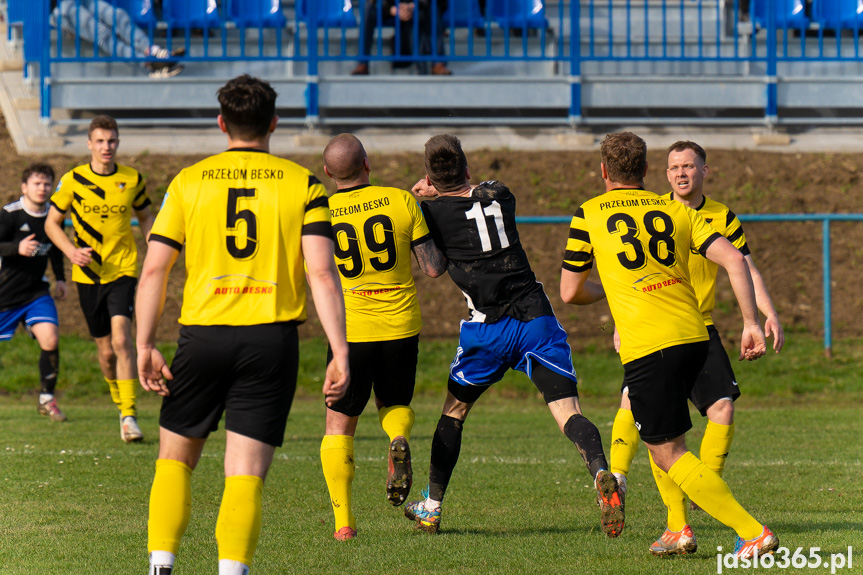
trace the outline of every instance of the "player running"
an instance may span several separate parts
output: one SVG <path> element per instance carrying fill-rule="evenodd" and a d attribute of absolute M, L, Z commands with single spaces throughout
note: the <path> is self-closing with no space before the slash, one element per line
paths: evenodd
<path fill-rule="evenodd" d="M 340 274 L 345 301 L 351 384 L 344 398 L 327 407 L 326 433 L 321 445 L 321 459 L 335 517 L 335 539 L 346 540 L 356 537 L 356 523 L 351 506 L 351 485 L 355 474 L 353 440 L 359 417 L 368 402 L 373 388 L 380 423 L 390 440 L 388 454 L 387 499 L 396 507 L 404 502 L 411 488 L 412 474 L 409 442 L 415 414 L 410 406 L 415 384 L 419 336 L 422 320 L 411 270 L 410 252 L 415 254 L 420 270 L 433 278 L 445 273 L 447 263 L 432 240 L 417 201 L 408 191 L 369 184 L 370 164 L 362 143 L 351 134 L 340 134 L 330 141 L 323 153 L 325 173 L 336 182 L 338 189 L 329 199 L 335 242 L 335 260 Z"/>
<path fill-rule="evenodd" d="M 145 259 L 138 296 L 138 365 L 142 387 L 163 395 L 158 458 L 150 497 L 148 531 L 150 575 L 169 575 L 190 518 L 191 473 L 199 461 L 209 434 L 216 429 L 224 411 L 226 434 L 224 491 L 216 528 L 220 575 L 248 575 L 261 529 L 263 483 L 277 447 L 281 445 L 296 385 L 299 361 L 297 325 L 306 319 L 304 261 L 320 321 L 327 335 L 334 357 L 327 367 L 323 390 L 328 404 L 340 399 L 346 391 L 349 375 L 343 299 L 333 255 L 332 228 L 325 189 L 309 170 L 268 153 L 270 137 L 276 126 L 276 93 L 267 82 L 245 75 L 232 80 L 219 90 L 220 115 L 217 123 L 228 139 L 228 150 L 182 170 L 169 186 L 150 239 L 152 244 Z M 168 275 L 184 245 L 186 252 L 186 274 L 178 348 L 170 369 L 153 342 L 164 302 Z"/>
<path fill-rule="evenodd" d="M 698 300 L 700 310 L 709 335 L 709 349 L 707 359 L 698 376 L 690 394 L 690 400 L 708 420 L 700 448 L 700 459 L 722 477 L 734 433 L 734 402 L 740 393 L 734 372 L 711 315 L 715 305 L 715 291 L 718 265 L 705 258 L 694 255 L 689 258 L 689 272 Z M 703 185 L 708 173 L 705 150 L 693 141 L 678 141 L 668 147 L 666 174 L 673 190 L 667 197 L 694 209 L 718 232 L 734 244 L 744 256 L 753 280 L 757 305 L 766 317 L 764 328 L 765 335 L 774 337 L 774 349 L 778 354 L 784 343 L 784 332 L 761 275 L 754 262 L 740 221 L 728 207 L 704 195 Z M 695 536 L 689 524 L 685 493 L 651 460 L 652 469 L 661 496 L 668 509 L 667 528 L 660 538 L 649 549 L 655 555 L 669 555 L 693 553 L 698 548 Z M 627 474 L 638 445 L 638 434 L 630 408 L 628 393 L 623 393 L 621 407 L 614 421 L 610 468 L 619 475 L 618 480 L 625 487 Z"/>
<path fill-rule="evenodd" d="M 115 159 L 119 144 L 118 127 L 114 118 L 102 115 L 94 118 L 89 125 L 87 145 L 91 152 L 91 163 L 76 167 L 62 177 L 51 200 L 51 209 L 45 223 L 45 231 L 53 243 L 72 261 L 73 267 L 72 280 L 76 283 L 81 307 L 91 335 L 97 345 L 99 364 L 113 400 L 119 411 L 121 439 L 127 443 L 143 441 L 143 434 L 137 422 L 135 353 L 131 327 L 137 278 L 137 249 L 132 227 L 132 213 L 136 214 L 142 235 L 146 239 L 153 221 L 143 178 L 134 168 L 116 163 Z M 64 218 L 70 210 L 74 235 L 74 243 L 63 230 Z"/>
<path fill-rule="evenodd" d="M 437 532 L 440 527 L 442 502 L 459 456 L 464 421 L 477 399 L 511 368 L 526 373 L 541 393 L 560 429 L 573 443 L 586 464 L 599 494 L 602 530 L 611 538 L 621 534 L 624 524 L 624 511 L 616 480 L 608 468 L 598 429 L 581 412 L 569 345 L 542 286 L 536 279 L 520 242 L 515 222 L 515 196 L 501 182 L 484 182 L 475 187 L 470 185 L 470 172 L 459 139 L 444 133 L 433 137 L 425 144 L 425 165 L 427 176 L 413 187 L 420 196 L 439 196 L 421 204 L 434 240 L 447 259 L 450 277 L 463 292 L 471 315 L 469 320 L 461 321 L 459 347 L 450 369 L 447 395 L 432 443 L 427 499 L 406 504 L 405 515 L 424 531 Z"/>
<path fill-rule="evenodd" d="M 607 192 L 579 206 L 572 219 L 561 278 L 561 298 L 568 303 L 591 304 L 607 296 L 620 336 L 620 354 L 624 369 L 623 389 L 627 391 L 634 421 L 642 440 L 646 443 L 655 464 L 683 492 L 709 514 L 736 531 L 739 537 L 734 551 L 742 557 L 773 552 L 778 546 L 778 538 L 765 526 L 758 522 L 737 502 L 721 477 L 686 449 L 685 432 L 691 428 L 687 401 L 708 355 L 709 338 L 689 274 L 690 249 L 727 269 L 744 319 L 740 358 L 755 359 L 765 354 L 764 335 L 759 326 L 753 285 L 744 255 L 693 210 L 676 201 L 644 190 L 643 178 L 647 170 L 646 143 L 632 132 L 608 134 L 601 146 L 601 169 Z M 586 281 L 596 262 L 603 285 Z"/>
<path fill-rule="evenodd" d="M 49 258 L 55 279 L 54 296 L 61 301 L 67 294 L 62 253 L 52 245 L 44 231 L 44 226 L 55 175 L 50 165 L 38 163 L 28 166 L 22 173 L 21 198 L 0 209 L 0 341 L 11 339 L 20 323 L 24 324 L 30 335 L 36 339 L 41 349 L 39 361 L 40 385 L 38 412 L 54 421 L 66 421 L 66 416 L 57 405 L 54 394 L 59 370 L 58 316 L 45 273 Z"/>

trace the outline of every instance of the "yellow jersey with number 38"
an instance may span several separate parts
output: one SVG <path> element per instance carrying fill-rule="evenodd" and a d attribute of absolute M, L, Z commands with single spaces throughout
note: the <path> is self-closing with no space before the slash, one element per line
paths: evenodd
<path fill-rule="evenodd" d="M 688 265 L 691 249 L 703 254 L 709 245 L 721 236 L 696 212 L 678 202 L 641 189 L 611 190 L 587 201 L 576 211 L 572 221 L 562 268 L 578 273 L 591 269 L 596 262 L 609 305 L 621 338 L 620 357 L 624 364 L 664 348 L 708 339 L 695 292 L 691 284 Z"/>
<path fill-rule="evenodd" d="M 329 198 L 335 245 L 335 260 L 340 274 L 345 301 L 347 341 L 352 342 L 382 341 L 406 338 L 419 333 L 422 323 L 419 305 L 411 268 L 411 247 L 432 240 L 419 204 L 410 193 L 396 188 L 366 185 L 340 190 Z"/>
<path fill-rule="evenodd" d="M 304 265 L 301 242 L 303 235 L 314 234 L 332 237 L 327 195 L 323 186 L 310 171 L 292 162 L 255 149 L 232 149 L 206 159 L 181 171 L 170 185 L 151 232 L 150 241 L 163 242 L 179 250 L 185 245 L 186 277 L 180 323 L 184 325 L 253 325 L 306 319 Z"/>

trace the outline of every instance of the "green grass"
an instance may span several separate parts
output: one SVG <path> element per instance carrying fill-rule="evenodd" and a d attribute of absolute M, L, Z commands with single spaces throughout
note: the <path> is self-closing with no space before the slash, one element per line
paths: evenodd
<path fill-rule="evenodd" d="M 263 532 L 255 559 L 253 573 L 553 573 L 716 574 L 716 547 L 731 548 L 734 533 L 699 511 L 690 516 L 701 548 L 695 556 L 660 560 L 647 554 L 647 546 L 663 531 L 664 515 L 643 447 L 637 454 L 630 477 L 626 529 L 621 537 L 611 541 L 601 533 L 591 484 L 580 458 L 521 374 L 482 398 L 466 423 L 462 453 L 445 503 L 442 532 L 434 537 L 417 531 L 384 498 L 386 440 L 372 411 L 361 417 L 355 444 L 356 474 L 353 506 L 361 536 L 346 544 L 332 541 L 333 520 L 319 459 L 324 407 L 312 390 L 319 387 L 321 342 L 305 342 L 304 390 L 289 419 L 284 448 L 279 449 L 264 492 Z M 102 388 L 90 342 L 63 341 L 63 406 L 71 421 L 55 425 L 36 415 L 34 398 L 29 393 L 36 369 L 25 337 L 0 347 L 0 371 L 6 395 L 0 398 L 0 559 L 4 574 L 145 573 L 147 504 L 157 450 L 158 399 L 148 394 L 140 399 L 140 419 L 147 441 L 135 446 L 120 442 L 116 412 Z M 823 359 L 818 339 L 795 336 L 781 356 L 735 366 L 746 393 L 738 403 L 736 437 L 725 476 L 740 502 L 777 533 L 788 549 L 820 547 L 822 558 L 854 547 L 854 569 L 836 572 L 853 574 L 863 568 L 863 457 L 859 342 L 837 342 L 834 360 Z M 181 545 L 178 574 L 215 573 L 216 556 L 214 532 L 222 488 L 224 431 L 214 434 L 193 477 L 192 521 Z M 412 441 L 417 496 L 426 476 L 431 438 L 437 420 L 453 341 L 422 344 L 420 394 L 414 405 L 417 415 Z M 583 404 L 586 415 L 600 427 L 607 449 L 621 369 L 612 353 L 586 349 L 573 354 L 584 384 Z M 689 445 L 696 451 L 705 422 L 694 413 Z"/>

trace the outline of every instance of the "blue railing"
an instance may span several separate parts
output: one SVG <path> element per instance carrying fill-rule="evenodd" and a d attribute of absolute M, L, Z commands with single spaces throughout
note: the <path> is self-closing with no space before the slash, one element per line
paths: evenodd
<path fill-rule="evenodd" d="M 322 78 L 347 74 L 326 65 L 361 60 L 398 63 L 423 62 L 552 64 L 554 71 L 548 74 L 569 84 L 569 121 L 576 124 L 582 120 L 586 97 L 582 87 L 598 78 L 713 77 L 728 83 L 744 80 L 761 82 L 764 118 L 774 123 L 780 113 L 780 85 L 793 91 L 795 82 L 785 82 L 790 64 L 812 63 L 814 68 L 790 75 L 828 77 L 836 81 L 861 80 L 860 31 L 863 15 L 856 12 L 856 2 L 834 0 L 751 0 L 748 15 L 742 11 L 738 0 L 591 0 L 550 2 L 542 0 L 486 0 L 486 14 L 478 12 L 478 0 L 449 0 L 457 9 L 439 14 L 436 0 L 431 1 L 427 46 L 422 43 L 425 29 L 418 18 L 397 26 L 378 1 L 367 14 L 364 0 L 295 0 L 225 0 L 214 12 L 215 0 L 164 0 L 164 11 L 157 17 L 148 0 L 108 0 L 115 5 L 128 7 L 137 23 L 130 42 L 145 35 L 148 43 L 186 48 L 183 63 L 288 61 L 305 68 L 307 117 L 318 117 L 318 86 Z M 8 0 L 10 10 L 24 22 L 24 60 L 38 70 L 44 120 L 50 117 L 52 75 L 56 65 L 68 63 L 147 62 L 150 58 L 140 53 L 126 56 L 118 39 L 99 49 L 81 38 L 93 37 L 92 30 L 81 29 L 80 8 L 67 35 L 50 26 L 48 1 Z M 206 16 L 187 13 L 194 6 L 201 6 Z M 360 53 L 370 33 L 369 54 Z M 247 16 L 254 7 L 262 11 L 257 18 Z M 601 107 L 603 94 L 589 104 Z M 246 40 L 249 30 L 258 32 L 254 40 Z"/>
<path fill-rule="evenodd" d="M 765 223 L 786 222 L 818 221 L 822 222 L 822 271 L 824 332 L 824 352 L 829 357 L 832 353 L 832 311 L 831 252 L 831 222 L 840 221 L 863 221 L 863 214 L 751 214 L 738 216 L 741 222 L 761 222 Z M 570 216 L 525 216 L 516 218 L 517 223 L 532 224 L 568 224 L 572 221 Z"/>

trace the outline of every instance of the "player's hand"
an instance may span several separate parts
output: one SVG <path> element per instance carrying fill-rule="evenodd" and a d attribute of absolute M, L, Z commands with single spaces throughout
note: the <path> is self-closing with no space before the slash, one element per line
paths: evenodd
<path fill-rule="evenodd" d="M 422 178 L 411 188 L 411 192 L 420 197 L 436 197 L 440 195 L 433 185 L 429 184 L 426 178 Z"/>
<path fill-rule="evenodd" d="M 327 366 L 324 384 L 322 390 L 325 397 L 325 402 L 328 407 L 332 406 L 338 401 L 343 398 L 347 390 L 349 384 L 350 378 L 349 370 L 346 359 L 334 358 Z"/>
<path fill-rule="evenodd" d="M 68 292 L 67 284 L 63 281 L 58 280 L 55 284 L 54 289 L 54 295 L 55 299 L 59 300 L 63 300 L 67 296 Z"/>
<path fill-rule="evenodd" d="M 745 326 L 742 334 L 741 343 L 741 352 L 738 360 L 741 361 L 745 359 L 750 361 L 755 360 L 763 356 L 766 352 L 766 345 L 764 335 L 758 323 L 751 326 Z"/>
<path fill-rule="evenodd" d="M 92 260 L 91 253 L 93 248 L 78 248 L 74 250 L 69 259 L 73 264 L 78 266 L 83 267 L 89 264 Z"/>
<path fill-rule="evenodd" d="M 26 257 L 35 257 L 38 252 L 40 242 L 34 239 L 36 234 L 31 234 L 19 242 L 18 251 L 19 255 Z"/>
<path fill-rule="evenodd" d="M 615 351 L 618 353 L 620 352 L 620 348 L 621 344 L 620 335 L 618 331 L 616 326 L 615 325 L 613 336 L 613 342 Z"/>
<path fill-rule="evenodd" d="M 165 397 L 171 394 L 170 393 L 166 383 L 174 378 L 164 358 L 158 350 L 152 347 L 138 347 L 138 370 L 140 383 L 145 390 L 155 392 L 159 395 Z"/>
<path fill-rule="evenodd" d="M 768 317 L 765 323 L 764 331 L 765 335 L 765 338 L 773 337 L 773 348 L 775 353 L 779 353 L 784 345 L 784 331 L 778 317 Z"/>

